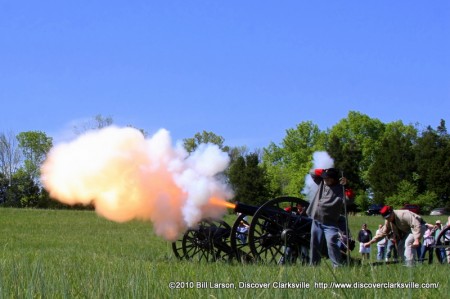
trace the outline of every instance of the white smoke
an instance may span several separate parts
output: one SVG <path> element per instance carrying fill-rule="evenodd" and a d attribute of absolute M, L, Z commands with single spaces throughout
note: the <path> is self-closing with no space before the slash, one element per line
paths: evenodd
<path fill-rule="evenodd" d="M 324 151 L 319 151 L 314 153 L 313 154 L 313 166 L 311 170 L 312 171 L 314 171 L 314 169 L 325 169 L 334 167 L 334 160 L 330 157 L 328 153 Z M 302 193 L 306 195 L 309 201 L 311 201 L 316 193 L 318 189 L 318 185 L 314 182 L 310 174 L 307 174 L 305 178 L 305 185 L 303 190 Z"/>
<path fill-rule="evenodd" d="M 71 142 L 58 145 L 51 150 L 41 170 L 43 184 L 53 198 L 67 204 L 94 204 L 97 213 L 110 220 L 121 222 L 137 219 L 152 221 L 157 234 L 169 240 L 174 240 L 189 227 L 195 226 L 198 221 L 206 217 L 220 218 L 225 212 L 226 208 L 209 203 L 210 198 L 226 200 L 232 197 L 232 193 L 226 184 L 221 181 L 218 175 L 225 170 L 230 158 L 215 145 L 203 144 L 190 156 L 180 144 L 173 147 L 169 132 L 162 129 L 149 139 L 145 139 L 141 132 L 132 128 L 119 128 L 111 126 L 100 130 L 88 132 Z"/>

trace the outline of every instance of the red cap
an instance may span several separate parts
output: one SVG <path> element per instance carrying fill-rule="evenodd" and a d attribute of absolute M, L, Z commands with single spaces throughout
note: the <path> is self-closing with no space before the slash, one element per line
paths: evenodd
<path fill-rule="evenodd" d="M 382 218 L 388 219 L 391 214 L 393 210 L 391 206 L 382 206 L 384 207 L 380 210 L 380 214 L 384 217 Z"/>
<path fill-rule="evenodd" d="M 314 172 L 316 176 L 321 176 L 324 170 L 325 169 L 315 169 Z"/>

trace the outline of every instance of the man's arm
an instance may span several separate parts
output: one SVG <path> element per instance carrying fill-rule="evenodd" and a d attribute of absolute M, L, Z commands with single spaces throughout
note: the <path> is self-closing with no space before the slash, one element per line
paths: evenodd
<path fill-rule="evenodd" d="M 314 169 L 310 171 L 310 175 L 315 183 L 318 185 L 323 181 L 322 177 L 321 176 L 323 172 L 323 169 Z"/>
<path fill-rule="evenodd" d="M 365 243 L 364 242 L 364 247 L 370 247 L 371 244 L 375 243 L 384 238 L 388 236 L 391 231 L 390 226 L 387 220 L 386 219 L 385 224 L 369 242 Z"/>

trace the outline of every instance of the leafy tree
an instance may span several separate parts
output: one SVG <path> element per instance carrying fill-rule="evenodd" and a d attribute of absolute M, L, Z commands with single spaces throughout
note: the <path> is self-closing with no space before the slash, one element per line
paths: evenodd
<path fill-rule="evenodd" d="M 248 155 L 248 148 L 245 146 L 239 146 L 237 147 L 230 147 L 228 151 L 228 153 L 230 157 L 230 165 L 240 157 L 242 157 Z"/>
<path fill-rule="evenodd" d="M 414 153 L 412 149 L 412 145 L 415 141 L 417 134 L 416 128 L 410 126 L 406 126 L 400 121 L 388 124 L 381 141 L 374 154 L 374 160 L 368 172 L 368 178 L 375 197 L 375 202 L 383 202 L 386 197 L 392 196 L 396 193 L 398 184 L 404 180 L 412 182 L 416 167 L 414 161 Z"/>
<path fill-rule="evenodd" d="M 330 149 L 330 154 L 335 160 L 336 166 L 345 170 L 348 178 L 359 188 L 366 188 L 370 185 L 367 179 L 367 174 L 368 170 L 374 161 L 375 149 L 377 148 L 377 144 L 384 132 L 385 126 L 380 120 L 371 118 L 368 116 L 359 112 L 350 111 L 346 118 L 339 121 L 336 125 L 332 127 L 329 133 Z M 342 148 L 340 154 L 335 150 L 336 144 Z M 351 158 L 357 159 L 354 164 L 348 161 Z M 337 143 L 336 139 L 340 140 Z"/>
<path fill-rule="evenodd" d="M 263 164 L 267 171 L 269 179 L 269 187 L 272 193 L 278 195 L 282 195 L 284 191 L 288 185 L 290 181 L 290 174 L 286 170 L 287 166 L 285 161 L 283 158 L 283 149 L 272 142 L 268 147 L 264 149 L 263 160 Z"/>
<path fill-rule="evenodd" d="M 450 172 L 446 170 L 450 169 L 450 137 L 447 132 L 445 125 L 445 121 L 441 120 L 440 126 L 435 130 L 428 126 L 418 139 L 414 148 L 415 154 L 415 161 L 417 165 L 417 170 L 418 174 L 417 179 L 420 192 L 427 190 L 435 193 L 443 204 L 449 201 L 450 191 L 450 184 L 447 183 L 450 181 Z"/>
<path fill-rule="evenodd" d="M 18 147 L 18 141 L 15 135 L 11 131 L 7 136 L 4 132 L 0 134 L 0 173 L 2 173 L 11 185 L 12 177 L 18 169 L 20 165 L 21 159 L 20 151 Z"/>
<path fill-rule="evenodd" d="M 305 178 L 311 167 L 311 157 L 315 151 L 324 150 L 326 138 L 326 134 L 320 131 L 318 126 L 309 121 L 298 124 L 295 129 L 288 129 L 280 147 L 272 143 L 268 147 L 264 149 L 263 162 L 268 172 L 271 182 L 271 190 L 278 195 L 288 195 L 299 196 L 300 192 L 304 188 Z"/>
<path fill-rule="evenodd" d="M 403 180 L 398 183 L 397 188 L 394 193 L 390 196 L 386 197 L 385 202 L 386 205 L 389 205 L 394 207 L 395 208 L 401 208 L 405 203 L 413 204 L 415 203 L 417 195 L 417 188 L 415 184 L 407 180 Z"/>
<path fill-rule="evenodd" d="M 63 208 L 68 209 L 66 208 L 75 209 L 80 209 L 81 206 L 83 210 L 89 209 L 93 210 L 95 208 L 91 205 L 86 206 L 79 204 L 81 205 L 74 205 L 76 206 L 64 204 L 58 201 L 54 200 L 51 199 L 49 194 L 47 190 L 43 188 L 41 188 L 38 196 L 38 200 L 35 206 L 37 208 L 42 208 L 59 209 Z"/>
<path fill-rule="evenodd" d="M 18 195 L 19 207 L 35 207 L 38 205 L 40 197 L 40 188 L 37 184 L 35 180 L 32 179 L 26 172 L 22 171 L 18 171 L 15 176 L 17 183 L 13 186 L 17 187 L 16 196 Z"/>
<path fill-rule="evenodd" d="M 440 124 L 437 128 L 438 135 L 446 139 L 450 138 L 449 137 L 446 127 L 446 123 L 444 119 L 442 119 L 440 120 Z"/>
<path fill-rule="evenodd" d="M 12 178 L 12 182 L 10 185 L 3 177 L 2 181 L 0 177 L 0 197 L 1 195 L 0 201 L 3 206 L 16 207 L 20 208 L 25 207 L 36 207 L 39 201 L 40 191 L 39 187 L 36 183 L 23 169 L 21 169 L 15 173 Z"/>
<path fill-rule="evenodd" d="M 100 114 L 97 114 L 90 119 L 83 121 L 78 124 L 73 126 L 73 130 L 76 135 L 80 135 L 92 130 L 99 130 L 112 125 L 114 124 L 114 119 L 110 116 L 104 116 Z M 130 124 L 129 124 L 125 126 L 128 127 L 133 128 L 140 131 L 145 138 L 149 137 L 148 136 L 148 132 L 142 128 L 138 128 Z"/>
<path fill-rule="evenodd" d="M 242 156 L 238 157 L 234 163 L 230 166 L 229 173 L 229 180 L 235 192 L 235 200 L 247 203 L 259 205 L 271 198 L 271 194 L 268 187 L 268 179 L 267 174 L 263 166 L 260 165 L 259 159 L 257 153 L 251 153 L 244 157 Z"/>
<path fill-rule="evenodd" d="M 421 208 L 422 213 L 424 214 L 429 212 L 437 206 L 440 200 L 436 194 L 432 191 L 426 191 L 426 192 L 422 194 L 418 194 L 416 198 L 412 203 L 412 204 L 416 204 L 420 206 Z"/>
<path fill-rule="evenodd" d="M 101 128 L 107 127 L 113 124 L 113 118 L 110 116 L 103 116 L 100 113 L 93 117 L 93 118 L 83 122 L 78 125 L 73 126 L 74 133 L 78 135 L 85 133 L 85 131 L 103 129 Z"/>
<path fill-rule="evenodd" d="M 2 173 L 0 173 L 0 206 L 3 206 L 8 200 L 8 190 L 11 185 L 12 177 L 11 179 L 4 177 L 6 176 Z"/>
<path fill-rule="evenodd" d="M 136 129 L 137 130 L 141 132 L 145 139 L 146 138 L 148 137 L 148 132 L 146 130 L 139 128 L 136 127 L 131 125 L 127 125 L 127 127 Z"/>
<path fill-rule="evenodd" d="M 342 144 L 340 140 L 337 136 L 333 135 L 330 139 L 327 149 L 327 153 L 334 159 L 336 168 L 340 169 L 344 172 L 344 176 L 348 179 L 354 192 L 360 191 L 365 191 L 368 187 L 359 175 L 360 165 L 363 158 L 361 149 L 355 141 L 351 140 L 344 144 Z"/>
<path fill-rule="evenodd" d="M 366 193 L 368 187 L 364 182 L 359 174 L 359 166 L 362 160 L 362 153 L 358 145 L 352 140 L 344 144 L 343 145 L 338 137 L 334 135 L 330 139 L 328 143 L 327 152 L 334 160 L 334 166 L 342 171 L 344 176 L 348 179 L 349 184 L 346 186 L 352 189 L 356 196 L 348 206 L 349 211 L 355 212 L 359 209 L 364 210 L 369 206 L 369 199 Z"/>
<path fill-rule="evenodd" d="M 359 211 L 366 211 L 370 205 L 371 204 L 373 203 L 369 193 L 367 192 L 356 192 L 355 199 L 354 201 Z"/>
<path fill-rule="evenodd" d="M 22 151 L 24 158 L 24 167 L 26 172 L 31 178 L 37 182 L 40 175 L 40 167 L 45 159 L 47 154 L 52 146 L 52 138 L 47 136 L 46 134 L 40 131 L 29 131 L 27 132 L 23 132 L 18 134 L 17 138 L 19 142 L 19 147 Z"/>
<path fill-rule="evenodd" d="M 202 133 L 196 133 L 194 137 L 193 138 L 189 138 L 183 139 L 183 145 L 186 150 L 190 153 L 194 152 L 200 144 L 204 143 L 208 143 L 215 144 L 221 149 L 225 152 L 229 152 L 229 148 L 228 146 L 224 146 L 224 141 L 225 139 L 221 136 L 217 135 L 212 132 L 203 131 Z"/>
<path fill-rule="evenodd" d="M 240 162 L 239 159 L 239 158 L 244 157 L 247 155 L 248 155 L 248 150 L 246 146 L 242 146 L 240 147 L 230 147 L 228 150 L 228 154 L 230 158 L 230 162 L 228 167 L 224 172 L 224 178 L 229 181 L 229 173 L 231 168 L 235 163 Z"/>
<path fill-rule="evenodd" d="M 421 207 L 421 213 L 427 213 L 436 206 L 439 200 L 435 193 L 428 191 L 423 194 L 419 194 L 417 187 L 414 183 L 404 180 L 399 183 L 397 191 L 393 196 L 386 198 L 386 204 L 392 206 L 396 208 L 401 208 L 405 204 L 415 204 Z"/>

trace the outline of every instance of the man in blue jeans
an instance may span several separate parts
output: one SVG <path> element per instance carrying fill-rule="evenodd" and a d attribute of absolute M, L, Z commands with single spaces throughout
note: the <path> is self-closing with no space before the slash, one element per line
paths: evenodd
<path fill-rule="evenodd" d="M 438 261 L 442 264 L 446 262 L 446 255 L 445 248 L 436 248 L 435 250 Z M 438 237 L 441 231 L 442 231 L 441 222 L 440 220 L 436 220 L 435 225 L 433 229 L 434 238 L 437 243 L 438 241 Z M 442 240 L 439 240 L 443 243 L 444 242 L 443 238 Z"/>
<path fill-rule="evenodd" d="M 310 251 L 311 265 L 316 265 L 320 263 L 321 259 L 321 249 L 323 245 L 323 239 L 325 239 L 327 247 L 328 255 L 332 262 L 334 267 L 342 266 L 342 259 L 339 244 L 339 218 L 343 208 L 345 196 L 343 186 L 346 182 L 345 178 L 339 179 L 339 171 L 333 167 L 328 169 L 316 169 L 310 174 L 315 183 L 319 186 L 318 190 L 310 204 L 307 210 L 307 215 L 313 219 L 312 223 L 311 232 Z"/>

